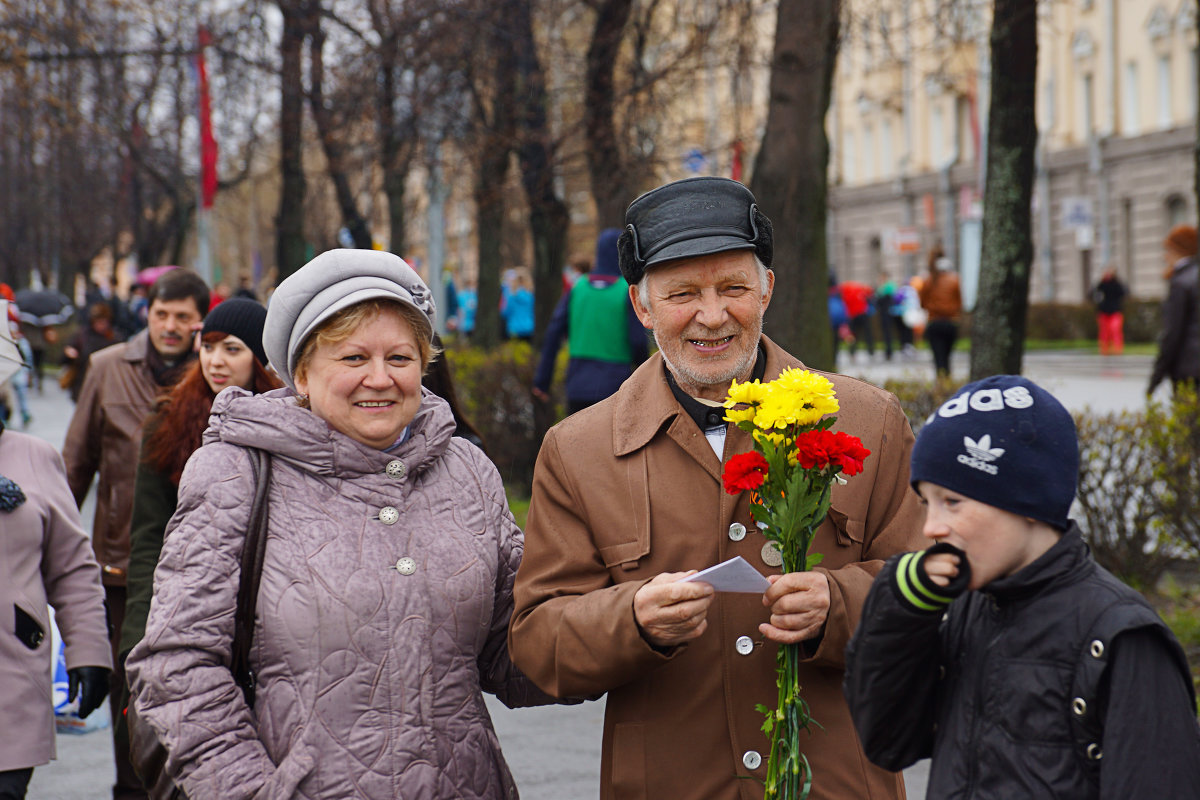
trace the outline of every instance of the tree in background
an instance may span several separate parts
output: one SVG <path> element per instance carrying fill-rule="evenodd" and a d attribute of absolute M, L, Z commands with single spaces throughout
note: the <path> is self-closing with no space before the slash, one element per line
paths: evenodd
<path fill-rule="evenodd" d="M 1035 111 L 1037 56 L 1037 0 L 995 0 L 990 44 L 992 81 L 987 144 L 987 167 L 978 300 L 972 317 L 971 380 L 997 374 L 1021 374 L 1031 266 L 1033 257 L 1031 208 L 1037 135 Z"/>
<path fill-rule="evenodd" d="M 767 119 L 750 186 L 763 212 L 773 221 L 775 294 L 765 324 L 767 332 L 783 347 L 813 368 L 833 369 L 833 344 L 826 299 L 827 287 L 826 228 L 829 148 L 824 122 L 829 105 L 839 37 L 840 0 L 779 0 Z"/>

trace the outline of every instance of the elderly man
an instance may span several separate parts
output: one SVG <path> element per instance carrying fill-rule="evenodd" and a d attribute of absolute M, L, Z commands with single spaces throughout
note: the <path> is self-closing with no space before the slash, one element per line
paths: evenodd
<path fill-rule="evenodd" d="M 124 613 L 134 484 L 144 421 L 151 411 L 156 397 L 177 380 L 193 355 L 193 334 L 199 329 L 209 305 L 209 288 L 195 272 L 177 268 L 162 275 L 149 290 L 148 328 L 125 341 L 92 354 L 62 451 L 69 485 L 77 503 L 81 506 L 98 471 L 95 514 L 91 541 L 101 567 L 115 670 L 112 674 L 112 697 L 115 706 L 124 686 L 124 672 L 117 653 Z M 114 799 L 147 797 L 129 761 L 129 746 L 123 721 L 116 712 L 113 727 L 117 780 L 112 792 Z"/>
<path fill-rule="evenodd" d="M 613 396 L 566 419 L 547 434 L 538 459 L 510 635 L 512 659 L 542 688 L 561 697 L 608 694 L 602 757 L 601 798 L 762 798 L 768 746 L 757 704 L 774 707 L 777 643 L 801 643 L 805 649 L 803 691 L 820 726 L 804 746 L 814 772 L 811 798 L 903 797 L 902 778 L 871 765 L 862 753 L 842 694 L 843 652 L 874 576 L 890 554 L 920 548 L 921 509 L 907 482 L 912 432 L 895 397 L 863 382 L 831 374 L 841 407 L 836 428 L 857 435 L 872 452 L 862 473 L 833 488 L 832 508 L 816 534 L 811 551 L 825 554 L 820 569 L 777 576 L 766 594 L 716 594 L 708 584 L 676 580 L 738 554 L 768 573 L 778 573 L 778 556 L 751 519 L 749 497 L 721 491 L 722 465 L 730 456 L 753 448 L 748 435 L 723 421 L 722 402 L 732 380 L 774 379 L 783 368 L 802 365 L 761 333 L 773 287 L 771 226 L 744 185 L 724 178 L 693 178 L 665 185 L 638 198 L 627 210 L 620 262 L 638 318 L 654 335 L 660 351 L 641 366 Z"/>

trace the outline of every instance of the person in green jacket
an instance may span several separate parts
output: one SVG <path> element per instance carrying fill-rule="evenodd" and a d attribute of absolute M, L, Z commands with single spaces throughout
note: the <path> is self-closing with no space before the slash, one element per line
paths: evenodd
<path fill-rule="evenodd" d="M 267 310 L 258 302 L 245 298 L 233 298 L 220 303 L 207 315 L 198 341 L 199 357 L 177 384 L 159 400 L 156 409 L 146 421 L 136 476 L 131 527 L 131 550 L 127 581 L 127 602 L 119 649 L 122 661 L 143 636 L 153 591 L 153 580 L 167 526 L 176 509 L 178 485 L 187 460 L 200 445 L 215 394 L 233 385 L 259 393 L 282 387 L 280 379 L 269 370 L 261 339 Z"/>

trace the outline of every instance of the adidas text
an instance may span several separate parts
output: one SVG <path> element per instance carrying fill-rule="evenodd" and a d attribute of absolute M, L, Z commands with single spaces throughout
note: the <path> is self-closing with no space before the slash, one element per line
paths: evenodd
<path fill-rule="evenodd" d="M 958 462 L 982 471 L 995 476 L 998 473 L 998 469 L 995 465 L 989 464 L 965 454 L 960 454 L 956 457 Z"/>

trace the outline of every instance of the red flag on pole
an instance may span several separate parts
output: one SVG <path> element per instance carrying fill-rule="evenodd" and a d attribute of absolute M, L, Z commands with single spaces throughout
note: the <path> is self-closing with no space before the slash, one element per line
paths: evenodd
<path fill-rule="evenodd" d="M 732 153 L 731 178 L 738 181 L 742 181 L 744 150 L 744 145 L 740 139 L 735 139 L 731 145 Z"/>
<path fill-rule="evenodd" d="M 211 42 L 210 34 L 201 25 L 198 29 L 198 49 L 196 59 L 196 67 L 199 101 L 199 116 L 201 147 L 201 193 L 202 207 L 207 209 L 212 207 L 217 187 L 217 172 L 218 146 L 212 129 L 211 108 L 205 58 L 205 49 Z"/>

